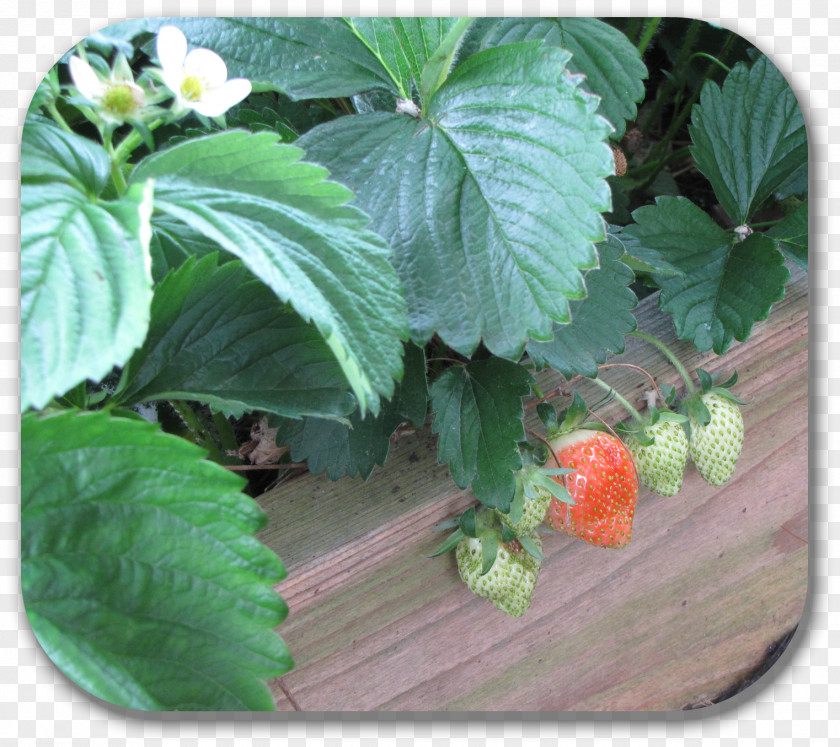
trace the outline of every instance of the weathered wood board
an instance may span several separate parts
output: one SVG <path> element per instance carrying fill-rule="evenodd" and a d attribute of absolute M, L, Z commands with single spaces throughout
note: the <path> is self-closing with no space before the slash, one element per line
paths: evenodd
<path fill-rule="evenodd" d="M 437 464 L 435 439 L 428 429 L 400 437 L 386 463 L 366 482 L 305 474 L 259 499 L 271 521 L 259 537 L 282 557 L 290 574 L 277 588 L 290 605 L 290 615 L 279 630 L 295 658 L 297 668 L 272 684 L 280 707 L 310 711 L 415 710 L 517 711 L 672 710 L 699 703 L 728 689 L 761 662 L 767 647 L 798 624 L 806 599 L 808 562 L 808 275 L 795 271 L 785 297 L 745 343 L 735 343 L 723 358 L 697 352 L 690 344 L 675 340 L 670 318 L 655 311 L 656 297 L 646 298 L 637 311 L 639 327 L 668 343 L 691 370 L 699 366 L 727 375 L 734 367 L 741 377 L 735 389 L 745 400 L 746 443 L 733 480 L 721 488 L 709 487 L 689 465 L 681 494 L 668 499 L 641 490 L 632 543 L 620 551 L 596 548 L 562 534 L 544 538 L 545 559 L 530 609 L 521 619 L 510 619 L 467 591 L 458 577 L 454 556 L 426 559 L 443 537 L 429 530 L 439 520 L 459 514 L 475 500 L 452 482 L 447 467 Z M 626 352 L 608 362 L 629 362 L 646 368 L 662 383 L 680 384 L 678 375 L 656 348 L 630 337 Z M 650 383 L 632 368 L 608 368 L 601 375 L 630 399 L 639 398 Z M 601 392 L 583 380 L 571 384 L 593 403 Z M 624 416 L 613 402 L 598 413 L 613 425 Z M 558 374 L 540 376 L 544 392 L 565 382 Z"/>

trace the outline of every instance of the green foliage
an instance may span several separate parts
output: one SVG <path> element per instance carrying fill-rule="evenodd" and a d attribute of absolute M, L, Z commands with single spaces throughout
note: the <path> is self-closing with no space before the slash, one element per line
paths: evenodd
<path fill-rule="evenodd" d="M 692 152 L 700 171 L 709 179 L 722 206 L 737 225 L 747 223 L 754 214 L 788 180 L 802 171 L 807 172 L 807 142 L 803 116 L 794 94 L 784 77 L 768 58 L 762 56 L 750 67 L 741 62 L 728 74 L 721 89 L 711 81 L 704 86 L 699 105 L 694 108 L 689 132 L 693 141 Z"/>
<path fill-rule="evenodd" d="M 108 157 L 104 150 L 87 139 L 38 123 L 25 126 L 21 160 L 21 409 L 42 408 L 55 396 L 88 379 L 101 379 L 116 365 L 122 365 L 142 342 L 148 325 L 152 288 L 148 247 L 152 191 L 150 185 L 139 182 L 115 201 L 100 200 L 110 172 Z"/>
<path fill-rule="evenodd" d="M 309 470 L 316 474 L 323 472 L 333 481 L 345 476 L 360 476 L 366 480 L 376 465 L 383 465 L 389 452 L 391 436 L 402 423 L 409 422 L 417 428 L 422 427 L 426 417 L 428 398 L 424 355 L 422 349 L 409 342 L 405 352 L 404 375 L 392 398 L 375 417 L 369 415 L 363 418 L 356 412 L 351 415 L 348 424 L 316 417 L 307 417 L 297 421 L 282 419 L 269 421 L 278 427 L 278 443 L 288 443 L 293 461 L 305 461 Z"/>
<path fill-rule="evenodd" d="M 598 379 L 599 368 L 633 334 L 660 348 L 680 372 L 690 397 L 675 403 L 676 388 L 663 385 L 666 407 L 680 407 L 700 424 L 711 417 L 699 397 L 710 390 L 737 398 L 699 369 L 701 393 L 673 352 L 635 326 L 636 298 L 653 292 L 681 338 L 721 355 L 748 335 L 786 290 L 785 258 L 808 268 L 807 144 L 801 112 L 781 73 L 759 52 L 726 30 L 691 20 L 603 21 L 591 18 L 240 18 L 137 19 L 97 32 L 49 72 L 36 94 L 24 128 L 21 155 L 22 588 L 32 627 L 45 650 L 68 677 L 104 700 L 139 709 L 268 709 L 273 705 L 265 680 L 288 671 L 293 660 L 275 631 L 287 609 L 272 588 L 286 574 L 281 561 L 253 537 L 265 519 L 239 479 L 215 463 L 235 459 L 241 434 L 266 416 L 288 458 L 330 478 L 367 477 L 388 458 L 392 438 L 407 424 L 437 433 L 439 461 L 484 505 L 440 526 L 454 530 L 437 554 L 481 538 L 480 570 L 486 571 L 517 535 L 530 561 L 541 557 L 539 537 L 528 534 L 549 498 L 571 502 L 543 440 L 583 424 L 592 412 L 574 386 L 577 375 Z M 210 91 L 200 74 L 185 87 L 182 68 L 163 59 L 181 54 L 178 31 L 153 37 L 166 24 L 182 28 L 190 46 L 215 50 L 235 81 Z M 550 365 L 568 381 L 572 403 L 561 417 L 530 371 Z M 534 391 L 543 434 L 525 428 L 523 397 Z M 156 402 L 160 425 L 138 414 Z"/>
<path fill-rule="evenodd" d="M 273 709 L 273 699 L 263 680 L 281 675 L 293 665 L 285 645 L 272 629 L 286 617 L 286 606 L 271 587 L 286 575 L 280 560 L 251 536 L 265 521 L 255 502 L 241 494 L 242 479 L 207 461 L 199 448 L 141 421 L 110 417 L 105 413 L 65 412 L 48 418 L 29 413 L 22 420 L 21 562 L 22 592 L 30 624 L 45 652 L 74 682 L 94 695 L 119 706 L 148 710 L 212 710 Z"/>
<path fill-rule="evenodd" d="M 633 271 L 620 260 L 625 252 L 617 238 L 611 235 L 607 240 L 599 245 L 600 267 L 585 274 L 587 297 L 570 303 L 571 322 L 565 325 L 555 324 L 552 341 L 546 342 L 531 341 L 525 350 L 538 367 L 550 366 L 569 379 L 578 374 L 590 377 L 597 376 L 598 365 L 604 363 L 608 353 L 621 353 L 624 349 L 624 335 L 636 328 L 636 321 L 631 311 L 637 303 L 636 295 L 628 287 L 635 277 Z"/>
<path fill-rule="evenodd" d="M 533 379 L 525 368 L 500 358 L 492 357 L 484 360 L 475 360 L 464 366 L 451 367 L 438 377 L 431 388 L 432 411 L 434 415 L 433 431 L 439 435 L 438 450 L 440 462 L 449 464 L 453 478 L 460 488 L 471 487 L 477 498 L 486 505 L 507 512 L 515 490 L 515 473 L 522 465 L 518 444 L 524 437 L 522 397 L 529 393 Z"/>
<path fill-rule="evenodd" d="M 385 89 L 399 96 L 401 92 L 383 61 L 355 29 L 351 19 L 331 18 L 288 18 L 266 17 L 219 18 L 198 17 L 194 18 L 161 18 L 152 23 L 155 30 L 165 25 L 175 25 L 183 31 L 191 44 L 213 50 L 225 60 L 230 76 L 246 77 L 263 88 L 281 91 L 293 99 L 307 99 L 349 96 L 374 89 Z M 390 43 L 393 53 L 397 54 L 395 41 Z"/>
<path fill-rule="evenodd" d="M 597 18 L 573 18 L 506 18 L 495 23 L 486 34 L 482 42 L 484 48 L 509 43 L 542 39 L 548 45 L 564 49 L 573 54 L 568 66 L 570 72 L 585 76 L 582 88 L 601 97 L 598 112 L 610 122 L 615 130 L 610 136 L 617 141 L 624 135 L 627 121 L 636 117 L 636 105 L 644 96 L 643 80 L 647 78 L 647 70 L 636 48 L 623 33 Z"/>
<path fill-rule="evenodd" d="M 679 338 L 693 341 L 698 350 L 714 349 L 719 356 L 727 350 L 734 339 L 746 340 L 755 321 L 766 318 L 773 303 L 784 297 L 784 286 L 789 278 L 789 271 L 783 265 L 784 258 L 771 238 L 757 233 L 741 241 L 736 233 L 722 229 L 703 211 L 685 198 L 660 197 L 654 206 L 644 206 L 633 213 L 634 223 L 621 232 L 660 253 L 684 273 L 684 277 L 660 278 L 660 308 L 673 315 Z"/>
<path fill-rule="evenodd" d="M 776 240 L 781 250 L 798 265 L 804 269 L 808 270 L 808 203 L 807 198 L 782 220 L 767 231 L 766 235 Z"/>
<path fill-rule="evenodd" d="M 346 18 L 346 22 L 376 57 L 394 82 L 396 92 L 401 98 L 411 99 L 413 88 L 420 89 L 424 69 L 428 61 L 448 34 L 461 20 L 449 17 L 433 18 L 375 18 Z"/>
<path fill-rule="evenodd" d="M 380 396 L 391 397 L 394 377 L 399 376 L 402 347 L 400 341 L 406 337 L 404 303 L 394 271 L 388 261 L 388 249 L 379 236 L 363 229 L 368 219 L 356 209 L 345 205 L 353 195 L 344 187 L 327 179 L 324 169 L 300 160 L 303 151 L 294 146 L 278 143 L 274 134 L 231 131 L 190 140 L 144 159 L 132 173 L 132 181 L 155 180 L 155 208 L 180 221 L 243 260 L 246 266 L 304 319 L 316 325 L 339 362 L 363 411 L 378 412 Z"/>
<path fill-rule="evenodd" d="M 116 402 L 130 405 L 160 399 L 197 400 L 232 415 L 261 410 L 291 417 L 310 415 L 337 418 L 347 415 L 356 406 L 335 356 L 315 329 L 279 302 L 269 288 L 251 275 L 238 260 L 217 267 L 217 255 L 209 255 L 197 261 L 190 257 L 179 269 L 170 273 L 155 289 L 148 336 L 125 369 Z"/>
<path fill-rule="evenodd" d="M 481 340 L 495 355 L 518 360 L 529 337 L 549 339 L 553 321 L 568 321 L 568 299 L 583 297 L 585 289 L 580 271 L 598 263 L 594 243 L 604 238 L 604 224 L 598 213 L 609 208 L 609 188 L 605 180 L 613 168 L 612 155 L 603 141 L 610 129 L 607 122 L 593 113 L 599 101 L 578 89 L 579 79 L 567 75 L 568 52 L 525 42 L 487 50 L 463 60 L 425 106 L 427 120 L 419 121 L 405 115 L 378 113 L 341 118 L 311 130 L 298 141 L 310 158 L 326 166 L 335 178 L 354 189 L 359 205 L 372 216 L 372 227 L 390 243 L 407 300 L 412 339 L 423 345 L 436 331 L 447 345 L 464 355 L 472 355 Z"/>

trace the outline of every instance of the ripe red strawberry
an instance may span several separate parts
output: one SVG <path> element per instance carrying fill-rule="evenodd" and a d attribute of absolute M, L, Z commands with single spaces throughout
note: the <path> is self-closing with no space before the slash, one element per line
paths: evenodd
<path fill-rule="evenodd" d="M 555 479 L 562 481 L 575 503 L 571 505 L 553 498 L 546 516 L 546 525 L 557 531 L 563 531 L 598 546 L 617 548 L 625 546 L 631 539 L 632 525 L 639 488 L 637 471 L 632 457 L 623 443 L 612 434 L 588 429 L 579 429 L 553 439 L 550 444 L 562 466 L 576 471 Z"/>

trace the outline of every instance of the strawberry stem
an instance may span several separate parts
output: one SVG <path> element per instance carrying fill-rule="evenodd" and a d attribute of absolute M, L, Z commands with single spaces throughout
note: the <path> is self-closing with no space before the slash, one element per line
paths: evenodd
<path fill-rule="evenodd" d="M 605 382 L 597 378 L 590 379 L 613 396 L 616 400 L 622 404 L 638 423 L 642 424 L 644 421 L 642 417 L 634 407 L 618 392 L 611 387 Z"/>
<path fill-rule="evenodd" d="M 665 355 L 678 371 L 686 384 L 687 393 L 690 395 L 696 392 L 696 388 L 692 382 L 689 373 L 683 365 L 670 349 L 666 345 L 656 338 L 638 330 L 627 333 L 631 336 L 634 336 L 644 340 L 655 346 Z"/>
<path fill-rule="evenodd" d="M 654 377 L 645 369 L 637 365 L 626 363 L 612 363 L 610 364 L 604 364 L 599 367 L 599 370 L 618 366 L 619 367 L 627 367 L 638 371 L 644 374 L 650 381 L 657 395 L 664 401 L 664 398 Z"/>

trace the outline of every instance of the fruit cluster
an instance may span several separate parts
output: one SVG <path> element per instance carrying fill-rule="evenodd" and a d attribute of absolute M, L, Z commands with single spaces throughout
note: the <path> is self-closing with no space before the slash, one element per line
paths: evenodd
<path fill-rule="evenodd" d="M 674 404 L 675 391 L 670 388 L 663 410 L 651 405 L 645 419 L 618 394 L 598 379 L 593 379 L 629 408 L 633 422 L 620 424 L 614 430 L 602 423 L 585 421 L 591 412 L 578 393 L 560 422 L 554 408 L 543 401 L 537 409 L 548 433 L 545 458 L 525 465 L 517 475 L 516 491 L 508 512 L 481 506 L 438 527 L 457 527 L 434 555 L 454 549 L 460 576 L 473 593 L 488 600 L 508 615 L 519 617 L 528 609 L 542 561 L 542 543 L 537 530 L 543 528 L 566 533 L 599 547 L 622 548 L 630 542 L 640 484 L 662 497 L 678 494 L 689 458 L 706 482 L 719 487 L 732 477 L 744 440 L 744 422 L 738 405 L 743 404 L 729 389 L 737 380 L 736 376 L 717 386 L 705 370 L 696 371 L 702 387 L 698 391 L 686 376 L 688 390 L 681 402 Z"/>

